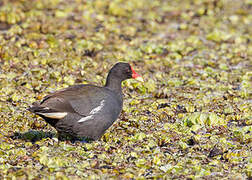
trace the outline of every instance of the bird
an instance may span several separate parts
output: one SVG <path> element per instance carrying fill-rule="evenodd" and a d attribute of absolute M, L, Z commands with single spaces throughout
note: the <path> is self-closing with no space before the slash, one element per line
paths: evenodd
<path fill-rule="evenodd" d="M 121 62 L 117 62 L 110 70 L 107 76 L 105 86 L 98 86 L 90 84 L 84 84 L 69 86 L 69 87 L 50 94 L 44 97 L 41 102 L 34 102 L 31 107 L 28 108 L 29 111 L 41 117 L 49 124 L 54 127 L 57 131 L 60 139 L 67 137 L 74 139 L 86 138 L 89 140 L 96 140 L 100 139 L 107 129 L 116 121 L 122 110 L 123 104 L 123 94 L 121 85 L 122 81 L 132 78 L 137 80 L 143 82 L 142 76 L 135 72 L 129 63 Z"/>

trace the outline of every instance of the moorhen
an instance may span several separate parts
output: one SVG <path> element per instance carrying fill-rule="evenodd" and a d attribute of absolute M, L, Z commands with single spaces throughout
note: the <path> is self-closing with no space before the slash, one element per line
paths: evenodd
<path fill-rule="evenodd" d="M 75 138 L 86 138 L 91 140 L 95 140 L 99 139 L 118 117 L 122 109 L 123 101 L 123 97 L 121 85 L 121 82 L 127 79 L 132 78 L 143 81 L 143 78 L 133 70 L 131 66 L 127 63 L 120 62 L 115 64 L 109 72 L 107 77 L 105 86 L 103 87 L 87 84 L 77 85 L 71 86 L 65 89 L 57 91 L 44 97 L 41 103 L 35 102 L 28 110 L 38 115 L 55 128 L 58 132 L 60 137 L 65 136 Z"/>

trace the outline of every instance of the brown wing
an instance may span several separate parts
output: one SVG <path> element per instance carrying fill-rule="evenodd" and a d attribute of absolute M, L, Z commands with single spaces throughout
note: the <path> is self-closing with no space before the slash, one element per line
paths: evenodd
<path fill-rule="evenodd" d="M 55 111 L 56 112 L 72 112 L 77 113 L 82 116 L 87 116 L 90 112 L 93 109 L 98 106 L 102 100 L 106 100 L 109 96 L 112 96 L 107 92 L 109 91 L 102 91 L 102 88 L 97 86 L 89 85 L 76 85 L 56 92 L 46 96 L 40 104 L 33 107 L 33 111 L 31 111 L 39 114 L 42 110 L 44 114 L 45 113 L 49 112 L 51 113 Z"/>

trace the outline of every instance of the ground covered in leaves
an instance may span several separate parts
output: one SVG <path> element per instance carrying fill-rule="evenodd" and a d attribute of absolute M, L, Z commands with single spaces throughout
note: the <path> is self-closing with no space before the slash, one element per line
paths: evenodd
<path fill-rule="evenodd" d="M 246 0 L 129 0 L 125 1 L 121 0 L 36 0 L 32 1 L 18 0 L 1 0 L 0 5 L 0 163 L 0 179 L 15 177 L 22 179 L 28 178 L 43 179 L 59 178 L 68 179 L 100 178 L 137 179 L 151 178 L 196 179 L 218 179 L 223 178 L 236 179 L 245 179 L 252 176 L 252 160 L 251 156 L 252 138 L 251 86 L 252 34 L 252 0 Z M 123 83 L 125 98 L 123 111 L 119 119 L 99 141 L 84 144 L 65 141 L 57 142 L 55 130 L 38 117 L 26 111 L 27 107 L 50 92 L 73 84 L 86 83 L 103 84 L 108 70 L 118 61 L 130 62 L 139 73 L 143 75 L 145 84 L 130 80 Z"/>

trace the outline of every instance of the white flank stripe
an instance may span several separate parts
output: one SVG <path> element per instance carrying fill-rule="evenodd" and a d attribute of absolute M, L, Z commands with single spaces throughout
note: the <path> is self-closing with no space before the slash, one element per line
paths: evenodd
<path fill-rule="evenodd" d="M 102 100 L 99 106 L 98 106 L 91 110 L 91 113 L 90 111 L 89 116 L 84 117 L 79 120 L 78 122 L 82 122 L 92 119 L 94 114 L 100 113 L 98 112 L 101 111 L 105 104 L 105 100 Z"/>
<path fill-rule="evenodd" d="M 84 117 L 82 118 L 78 121 L 79 123 L 82 122 L 92 119 L 93 116 L 92 115 L 90 116 Z"/>
<path fill-rule="evenodd" d="M 44 116 L 48 118 L 56 119 L 60 119 L 64 118 L 67 114 L 67 112 L 56 112 L 52 113 L 37 113 Z"/>
<path fill-rule="evenodd" d="M 91 111 L 89 114 L 95 114 L 99 112 L 104 106 L 105 104 L 105 100 L 102 100 L 99 106 L 98 106 L 92 110 Z"/>

